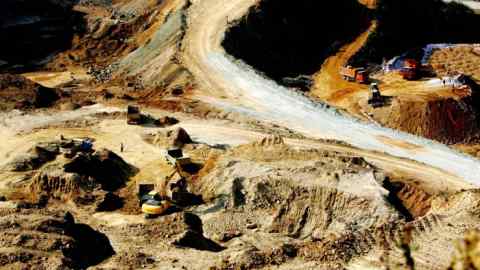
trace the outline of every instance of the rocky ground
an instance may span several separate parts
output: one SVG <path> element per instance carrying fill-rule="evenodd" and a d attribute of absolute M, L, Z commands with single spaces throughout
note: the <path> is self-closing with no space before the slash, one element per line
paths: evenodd
<path fill-rule="evenodd" d="M 13 54 L 0 63 L 0 183 L 0 269 L 419 269 L 477 269 L 480 193 L 469 177 L 476 161 L 454 153 L 470 163 L 440 167 L 432 163 L 415 161 L 418 155 L 435 155 L 442 165 L 446 149 L 430 147 L 431 142 L 420 144 L 375 132 L 376 142 L 385 147 L 379 150 L 354 146 L 329 135 L 344 132 L 345 122 L 328 124 L 338 130 L 324 128 L 324 118 L 315 118 L 317 107 L 305 106 L 298 115 L 285 113 L 290 107 L 307 104 L 305 96 L 281 94 L 265 98 L 263 90 L 274 88 L 256 77 L 246 82 L 240 77 L 227 82 L 218 75 L 230 72 L 215 48 L 219 33 L 253 4 L 254 0 L 217 1 L 151 0 L 75 1 L 62 3 L 48 0 L 48 4 L 81 17 L 70 37 L 64 34 L 68 24 L 49 33 L 62 39 L 69 37 L 69 45 L 38 56 L 45 62 L 25 62 Z M 423 90 L 423 82 L 410 85 L 415 96 L 396 91 L 409 84 L 392 75 L 379 78 L 393 87 L 387 89 L 395 98 L 390 107 L 373 112 L 366 109 L 366 87 L 344 82 L 316 97 L 341 107 L 347 104 L 349 113 L 365 112 L 360 118 L 448 143 L 454 143 L 474 156 L 479 150 L 469 143 L 477 128 L 475 92 L 449 102 L 442 98 L 456 93 Z M 371 24 L 371 28 L 347 46 L 346 53 L 331 57 L 316 76 L 313 94 L 339 79 L 332 73 L 360 47 L 376 24 Z M 140 186 L 150 184 L 169 204 L 167 211 L 160 216 L 148 218 L 143 215 L 138 195 Z M 41 20 L 26 24 L 24 30 L 27 34 L 40 25 L 45 32 L 54 20 L 65 19 L 55 11 L 42 11 Z M 166 149 L 179 148 L 192 160 L 186 165 L 174 166 L 166 160 Z M 476 53 L 469 50 L 436 52 L 431 61 L 438 62 L 443 54 L 462 55 Z M 441 122 L 451 110 L 456 118 L 465 118 L 461 129 L 453 122 Z M 234 85 L 249 86 L 258 83 L 254 98 Z M 474 76 L 476 71 L 469 63 L 453 63 L 451 59 L 445 65 L 471 69 Z M 9 16 L 32 16 L 30 11 L 15 8 Z M 139 117 L 127 113 L 127 106 L 139 106 Z M 207 42 L 196 28 L 206 24 Z M 337 87 L 358 87 L 358 92 L 343 91 Z M 49 47 L 51 39 L 42 36 L 41 45 Z M 449 168 L 466 166 L 463 175 Z M 9 25 L 8 31 L 14 31 L 23 20 Z M 320 138 L 311 132 L 317 126 L 322 128 Z M 23 38 L 17 40 L 22 47 L 32 46 Z M 360 1 L 373 9 L 377 1 Z M 220 14 L 229 10 L 233 13 L 225 20 Z M 213 12 L 216 16 L 201 17 L 206 12 Z M 419 102 L 418 95 L 432 103 Z"/>

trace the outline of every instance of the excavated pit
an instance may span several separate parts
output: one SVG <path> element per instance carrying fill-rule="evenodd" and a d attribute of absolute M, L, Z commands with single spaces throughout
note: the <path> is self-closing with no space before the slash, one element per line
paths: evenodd
<path fill-rule="evenodd" d="M 78 1 L 70 0 L 66 1 L 44 0 L 2 0 L 0 6 L 0 70 L 6 70 L 10 69 L 19 70 L 25 70 L 31 67 L 39 65 L 50 56 L 57 52 L 65 50 L 71 47 L 71 42 L 75 33 L 82 32 L 85 24 L 82 13 L 73 10 L 73 5 Z"/>
<path fill-rule="evenodd" d="M 475 26 L 480 24 L 480 15 L 474 13 L 474 11 L 459 3 L 453 1 L 447 4 L 443 1 L 435 0 L 406 0 L 402 1 L 392 0 L 384 0 L 378 2 L 378 7 L 375 11 L 375 17 L 378 23 L 375 32 L 369 36 L 366 44 L 355 56 L 350 59 L 350 64 L 357 66 L 364 66 L 371 62 L 380 64 L 384 58 L 388 59 L 414 49 L 419 49 L 428 44 L 435 43 L 478 43 L 480 40 L 480 29 Z"/>
<path fill-rule="evenodd" d="M 252 8 L 249 13 L 228 30 L 222 45 L 230 55 L 243 60 L 247 63 L 268 76 L 278 81 L 284 78 L 294 78 L 302 74 L 310 75 L 318 71 L 326 58 L 337 51 L 343 45 L 347 43 L 367 29 L 369 22 L 369 11 L 355 0 L 327 1 L 304 0 L 295 2 L 284 0 L 264 0 L 259 5 Z"/>

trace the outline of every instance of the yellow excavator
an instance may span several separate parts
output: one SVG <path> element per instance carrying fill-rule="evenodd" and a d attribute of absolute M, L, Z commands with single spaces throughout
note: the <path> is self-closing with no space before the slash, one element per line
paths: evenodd
<path fill-rule="evenodd" d="M 144 213 L 146 218 L 151 218 L 156 217 L 163 214 L 172 206 L 170 202 L 167 198 L 162 197 L 157 191 L 152 190 L 148 193 L 142 196 L 140 200 L 141 207 L 142 211 L 142 213 Z"/>
<path fill-rule="evenodd" d="M 158 191 L 156 191 L 154 185 L 144 185 L 145 189 L 141 188 L 140 192 L 140 203 L 142 212 L 146 218 L 153 218 L 164 214 L 167 210 L 173 206 L 169 198 L 160 195 Z M 165 178 L 167 184 L 173 177 L 178 174 L 182 178 L 189 176 L 187 173 L 183 171 L 182 166 L 178 163 L 174 163 L 174 171 Z"/>

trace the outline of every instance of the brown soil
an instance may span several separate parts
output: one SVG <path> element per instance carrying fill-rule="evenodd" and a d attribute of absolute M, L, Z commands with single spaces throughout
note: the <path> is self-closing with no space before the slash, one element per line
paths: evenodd
<path fill-rule="evenodd" d="M 123 207 L 123 200 L 112 192 L 116 191 L 125 186 L 133 175 L 137 172 L 137 169 L 127 163 L 116 154 L 105 149 L 85 151 L 79 150 L 73 141 L 64 140 L 39 143 L 25 154 L 15 158 L 5 166 L 4 170 L 11 171 L 31 180 L 16 187 L 16 191 L 9 195 L 9 199 L 23 199 L 33 202 L 37 202 L 45 198 L 55 199 L 64 201 L 71 200 L 86 209 L 93 211 L 112 211 Z M 73 151 L 73 157 L 68 153 L 61 155 L 60 151 L 65 152 Z"/>
<path fill-rule="evenodd" d="M 53 105 L 55 101 L 59 99 L 59 95 L 57 90 L 47 88 L 33 82 L 19 75 L 9 74 L 0 74 L 0 110 L 5 111 L 15 109 L 29 109 L 47 107 Z"/>
<path fill-rule="evenodd" d="M 480 241 L 480 232 L 477 230 L 472 230 L 466 234 L 464 239 L 459 240 L 456 247 L 456 251 L 454 259 L 451 265 L 448 269 L 451 270 L 465 270 L 470 269 L 475 270 L 480 269 L 480 259 L 479 255 Z"/>
<path fill-rule="evenodd" d="M 443 76 L 452 75 L 449 73 L 461 73 L 467 75 L 471 77 L 477 81 L 480 81 L 480 47 L 471 45 L 463 45 L 461 46 L 433 51 L 434 52 L 431 57 L 429 62 L 434 69 L 438 76 Z"/>
<path fill-rule="evenodd" d="M 311 90 L 312 96 L 330 104 L 345 110 L 355 117 L 368 121 L 373 121 L 387 127 L 403 131 L 449 144 L 462 143 L 470 143 L 477 140 L 479 130 L 477 116 L 479 108 L 477 101 L 477 91 L 473 89 L 455 89 L 439 86 L 432 86 L 428 84 L 428 80 L 406 81 L 396 73 L 384 74 L 373 74 L 373 79 L 379 82 L 381 93 L 386 96 L 391 97 L 391 102 L 387 102 L 382 108 L 374 108 L 367 104 L 368 94 L 366 85 L 348 82 L 341 78 L 339 71 L 364 44 L 372 30 L 376 27 L 375 21 L 369 30 L 364 33 L 353 42 L 347 45 L 336 54 L 325 61 L 321 69 L 314 77 L 315 83 Z M 480 77 L 476 63 L 479 53 L 478 46 L 463 45 L 458 47 L 434 51 L 430 63 L 438 76 L 443 76 L 462 73 L 478 81 Z M 367 5 L 372 4 L 376 1 L 361 1 Z"/>
<path fill-rule="evenodd" d="M 0 208 L 0 229 L 1 233 L 0 242 L 2 247 L 0 251 L 0 268 L 5 269 L 80 269 L 95 265 L 114 254 L 113 248 L 105 235 L 84 224 L 75 223 L 72 215 L 53 211 L 33 209 L 16 209 Z"/>
<path fill-rule="evenodd" d="M 463 142 L 470 142 L 476 139 L 479 129 L 477 116 L 480 108 L 476 104 L 477 95 L 474 95 L 458 100 L 452 98 L 428 101 L 418 101 L 401 98 L 401 97 L 393 99 L 391 105 L 379 108 L 373 108 L 368 105 L 364 105 L 363 108 L 374 120 L 382 125 L 427 138 L 436 140 L 443 143 L 452 144 Z"/>
<path fill-rule="evenodd" d="M 71 49 L 65 52 L 58 54 L 54 60 L 47 65 L 47 68 L 59 71 L 64 71 L 67 67 L 82 66 L 93 66 L 96 68 L 102 68 L 107 66 L 120 57 L 124 56 L 135 49 L 139 46 L 133 38 L 136 34 L 149 27 L 151 23 L 147 19 L 152 15 L 153 11 L 134 17 L 133 20 L 125 21 L 119 20 L 112 17 L 110 12 L 97 6 L 82 7 L 82 12 L 86 12 L 88 29 L 86 33 L 74 35 Z"/>
<path fill-rule="evenodd" d="M 351 97 L 359 92 L 363 92 L 367 90 L 367 86 L 355 83 L 349 82 L 343 79 L 340 73 L 341 68 L 347 64 L 349 59 L 358 52 L 365 43 L 368 37 L 376 27 L 376 23 L 374 20 L 369 29 L 360 35 L 356 40 L 340 49 L 340 51 L 335 55 L 330 57 L 324 62 L 320 71 L 314 75 L 314 81 L 315 83 L 311 90 L 312 96 L 317 97 L 328 103 L 348 110 L 352 109 L 349 105 Z M 358 112 L 354 111 L 349 111 L 357 116 Z"/>
<path fill-rule="evenodd" d="M 361 149 L 334 140 L 312 140 L 290 129 L 263 122 L 195 100 L 200 81 L 177 59 L 191 5 L 216 2 L 172 0 L 116 0 L 113 6 L 94 4 L 75 6 L 76 10 L 86 13 L 88 28 L 84 35 L 76 35 L 71 49 L 58 54 L 47 66 L 51 72 L 36 72 L 24 75 L 44 85 L 61 88 L 56 110 L 26 111 L 19 129 L 13 124 L 2 126 L 1 133 L 6 142 L 0 146 L 1 159 L 6 163 L 0 172 L 0 269 L 140 269 L 384 269 L 435 269 L 447 269 L 454 257 L 454 244 L 467 230 L 479 228 L 479 192 L 441 169 Z M 450 89 L 426 89 L 424 81 L 406 82 L 397 75 L 379 75 L 382 93 L 394 97 L 390 106 L 374 110 L 365 106 L 366 86 L 344 81 L 337 72 L 363 44 L 376 23 L 370 29 L 325 62 L 322 70 L 315 77 L 314 94 L 365 119 L 448 143 L 469 141 L 478 128 L 476 98 L 471 92 L 455 92 Z M 21 100 L 40 105 L 36 94 L 40 86 L 17 75 L 0 75 L 0 109 L 9 110 Z M 161 216 L 150 219 L 143 218 L 137 192 L 139 183 L 150 183 L 174 205 Z M 172 127 L 165 125 L 126 125 L 126 104 L 139 106 L 154 119 L 178 119 L 180 123 Z M 69 138 L 93 138 L 96 149 L 123 149 L 118 151 L 94 150 L 65 156 L 56 146 L 59 135 Z M 183 147 L 183 152 L 192 158 L 194 170 L 177 170 L 165 161 L 164 150 L 172 146 Z M 420 146 L 380 136 L 378 140 L 413 153 L 422 152 Z M 94 101 L 110 105 L 77 109 Z M 213 82 L 212 87 L 202 94 L 217 93 Z M 360 1 L 372 8 L 377 1 Z M 171 188 L 173 182 L 185 186 Z M 74 212 L 76 221 L 66 211 Z M 179 199 L 174 194 L 186 195 Z"/>
<path fill-rule="evenodd" d="M 406 208 L 413 218 L 418 218 L 424 216 L 431 208 L 431 204 L 433 196 L 414 184 L 410 184 L 402 182 L 394 182 L 390 184 L 389 191 L 401 201 L 402 205 Z"/>

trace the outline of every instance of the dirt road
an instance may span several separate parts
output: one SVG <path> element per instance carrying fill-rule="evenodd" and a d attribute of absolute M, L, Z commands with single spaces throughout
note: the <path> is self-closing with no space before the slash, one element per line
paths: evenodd
<path fill-rule="evenodd" d="M 154 134 L 163 128 L 150 128 L 146 129 L 140 126 L 125 125 L 125 119 L 104 119 L 95 117 L 95 114 L 105 112 L 117 112 L 118 109 L 96 105 L 71 112 L 62 112 L 49 115 L 42 113 L 30 115 L 16 115 L 10 114 L 8 119 L 0 122 L 3 138 L 5 143 L 0 146 L 0 164 L 7 162 L 20 153 L 25 152 L 38 142 L 58 138 L 61 133 L 66 137 L 71 138 L 90 137 L 95 139 L 95 148 L 105 148 L 113 150 L 129 163 L 140 169 L 140 173 L 134 179 L 162 179 L 171 171 L 165 163 L 161 149 L 142 140 L 145 134 Z M 429 184 L 424 188 L 455 191 L 471 187 L 458 177 L 440 169 L 406 159 L 361 149 L 338 143 L 326 141 L 307 139 L 292 139 L 286 138 L 285 143 L 295 148 L 306 149 L 320 149 L 342 153 L 348 155 L 360 156 L 386 171 L 395 172 L 404 177 L 422 179 Z M 219 120 L 183 119 L 178 125 L 186 130 L 196 142 L 206 143 L 212 145 L 221 144 L 235 146 L 259 141 L 269 135 L 263 131 L 254 131 Z M 80 122 L 88 119 L 97 119 L 94 124 L 83 127 L 62 127 L 61 123 L 72 120 Z M 152 109 L 148 113 L 157 117 L 163 116 L 166 112 Z M 126 146 L 125 151 L 120 153 L 119 148 L 122 143 Z M 22 125 L 14 125 L 20 121 Z M 418 150 L 413 147 L 412 152 Z"/>
<path fill-rule="evenodd" d="M 460 3 L 468 7 L 473 10 L 478 14 L 480 14 L 480 4 L 478 1 L 470 0 L 444 0 L 442 1 L 447 3 L 454 2 Z"/>
<path fill-rule="evenodd" d="M 361 156 L 371 163 L 376 165 L 385 171 L 396 172 L 405 177 L 412 177 L 428 181 L 430 185 L 425 185 L 425 189 L 445 190 L 459 190 L 471 187 L 460 178 L 445 171 L 406 159 L 396 157 L 381 153 L 364 150 L 345 145 L 339 143 L 315 140 L 301 139 L 292 139 L 286 138 L 284 140 L 286 144 L 299 149 L 321 149 L 350 155 Z M 213 145 L 218 144 L 226 144 L 234 146 L 259 141 L 269 134 L 232 127 L 221 126 L 220 123 L 210 123 L 207 128 L 204 122 L 188 121 L 180 124 L 182 128 L 186 129 L 189 134 L 197 141 Z"/>
<path fill-rule="evenodd" d="M 311 94 L 318 97 L 323 100 L 340 107 L 350 108 L 352 107 L 345 104 L 352 101 L 348 97 L 353 94 L 357 94 L 361 91 L 365 91 L 369 88 L 365 85 L 349 82 L 342 78 L 339 72 L 343 66 L 345 66 L 350 58 L 358 52 L 358 50 L 362 48 L 371 32 L 375 30 L 377 24 L 374 20 L 369 28 L 351 43 L 346 45 L 335 55 L 328 58 L 324 63 L 320 71 L 314 75 L 314 86 L 312 87 Z"/>
<path fill-rule="evenodd" d="M 247 13 L 248 9 L 259 2 L 258 0 L 195 0 L 189 9 L 189 13 L 185 38 L 183 44 L 183 52 L 182 61 L 196 77 L 203 92 L 196 95 L 201 99 L 228 110 L 234 110 L 243 112 L 262 120 L 273 122 L 285 126 L 314 138 L 327 138 L 341 140 L 359 148 L 383 152 L 390 155 L 414 160 L 435 167 L 440 168 L 472 184 L 479 185 L 478 174 L 480 167 L 479 161 L 457 152 L 443 145 L 422 138 L 380 127 L 359 122 L 353 119 L 340 115 L 335 111 L 313 103 L 306 98 L 278 85 L 274 82 L 261 76 L 250 67 L 226 55 L 221 45 L 221 41 L 230 21 L 234 20 Z M 411 146 L 415 146 L 413 151 Z"/>

